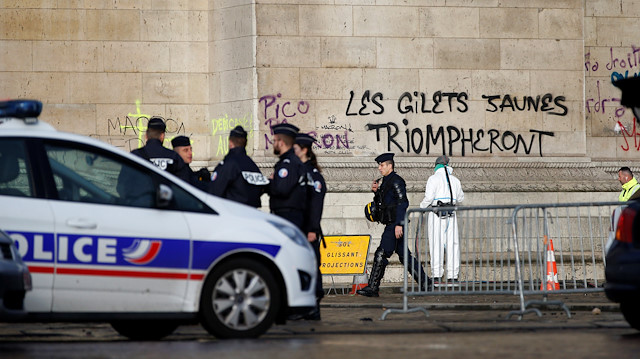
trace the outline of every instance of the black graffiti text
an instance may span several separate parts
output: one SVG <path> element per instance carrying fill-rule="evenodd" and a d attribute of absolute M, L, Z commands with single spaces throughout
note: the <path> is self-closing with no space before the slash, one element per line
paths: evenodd
<path fill-rule="evenodd" d="M 564 116 L 568 113 L 568 108 L 562 103 L 566 100 L 564 96 L 558 96 L 554 97 L 552 94 L 548 93 L 544 95 L 539 95 L 534 98 L 531 96 L 524 96 L 520 97 L 507 94 L 503 95 L 482 95 L 482 98 L 487 100 L 489 107 L 485 110 L 488 112 L 504 112 L 505 110 L 518 111 L 536 111 L 547 112 L 551 115 Z"/>

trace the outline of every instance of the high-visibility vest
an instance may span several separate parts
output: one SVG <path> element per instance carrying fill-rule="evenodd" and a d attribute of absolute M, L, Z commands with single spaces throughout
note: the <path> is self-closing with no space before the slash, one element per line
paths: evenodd
<path fill-rule="evenodd" d="M 619 197 L 619 201 L 628 201 L 631 196 L 640 188 L 640 184 L 638 182 L 635 177 L 626 183 L 622 185 L 623 190 L 620 192 Z"/>

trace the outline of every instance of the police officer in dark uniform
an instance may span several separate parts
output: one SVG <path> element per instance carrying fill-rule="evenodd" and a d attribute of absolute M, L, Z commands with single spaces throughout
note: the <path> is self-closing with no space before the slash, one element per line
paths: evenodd
<path fill-rule="evenodd" d="M 400 262 L 404 263 L 404 237 L 403 228 L 405 216 L 409 203 L 406 193 L 406 183 L 394 170 L 393 153 L 386 153 L 378 156 L 375 160 L 378 164 L 378 170 L 383 175 L 382 184 L 378 185 L 378 181 L 373 181 L 372 190 L 375 194 L 374 201 L 379 207 L 379 216 L 375 219 L 385 225 L 380 244 L 375 253 L 370 278 L 367 286 L 357 291 L 358 294 L 370 297 L 378 297 L 379 288 L 390 256 L 395 252 L 398 254 Z M 431 283 L 420 263 L 408 251 L 408 266 L 412 276 L 420 286 L 420 290 L 427 290 L 431 287 Z"/>
<path fill-rule="evenodd" d="M 185 163 L 188 169 L 189 177 L 189 183 L 202 190 L 207 190 L 207 184 L 210 180 L 210 175 L 207 169 L 203 167 L 200 171 L 195 172 L 189 167 L 192 162 L 192 146 L 189 137 L 181 135 L 176 137 L 171 140 L 171 143 L 175 152 L 178 153 Z"/>
<path fill-rule="evenodd" d="M 310 135 L 303 133 L 298 133 L 294 147 L 294 151 L 303 164 L 306 173 L 307 181 L 307 194 L 306 196 L 307 208 L 305 215 L 303 227 L 308 240 L 313 247 L 318 268 L 317 274 L 316 291 L 317 304 L 315 309 L 302 318 L 308 320 L 320 320 L 320 309 L 319 305 L 320 301 L 324 296 L 324 291 L 322 285 L 322 275 L 320 269 L 321 262 L 320 251 L 320 244 L 322 240 L 322 230 L 320 225 L 323 209 L 324 198 L 327 191 L 325 181 L 320 171 L 315 154 L 312 149 L 312 145 L 316 140 Z"/>
<path fill-rule="evenodd" d="M 295 155 L 293 147 L 299 129 L 293 125 L 285 123 L 272 126 L 272 130 L 274 134 L 274 143 L 273 141 L 274 154 L 279 156 L 279 161 L 275 164 L 270 183 L 267 189 L 270 199 L 270 209 L 272 213 L 288 220 L 294 224 L 302 231 L 304 231 L 304 213 L 306 206 L 306 172 L 300 159 Z"/>
<path fill-rule="evenodd" d="M 163 143 L 165 136 L 166 126 L 162 118 L 154 117 L 149 120 L 145 136 L 147 141 L 145 146 L 141 148 L 133 150 L 131 153 L 150 161 L 159 168 L 171 173 L 189 183 L 190 177 L 190 172 L 183 160 L 175 151 L 163 147 Z"/>
<path fill-rule="evenodd" d="M 258 167 L 250 157 L 246 155 L 247 133 L 241 126 L 237 126 L 229 133 L 229 152 L 213 171 L 208 188 L 208 192 L 214 195 L 251 206 L 257 208 L 261 206 L 260 196 L 263 194 L 263 187 L 270 182 L 263 176 Z"/>

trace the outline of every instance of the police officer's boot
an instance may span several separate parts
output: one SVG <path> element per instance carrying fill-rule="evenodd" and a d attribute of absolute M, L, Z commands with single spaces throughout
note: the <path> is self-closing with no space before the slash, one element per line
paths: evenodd
<path fill-rule="evenodd" d="M 412 263 L 408 265 L 411 275 L 418 284 L 419 286 L 419 291 L 428 291 L 432 289 L 432 280 L 427 275 L 424 270 L 422 266 L 414 257 L 410 255 L 408 260 Z"/>
<path fill-rule="evenodd" d="M 371 297 L 377 297 L 380 295 L 378 294 L 381 280 L 383 278 L 384 274 L 388 261 L 385 257 L 384 252 L 382 248 L 378 248 L 374 255 L 374 260 L 370 278 L 367 286 L 357 291 L 356 293 L 364 296 Z"/>

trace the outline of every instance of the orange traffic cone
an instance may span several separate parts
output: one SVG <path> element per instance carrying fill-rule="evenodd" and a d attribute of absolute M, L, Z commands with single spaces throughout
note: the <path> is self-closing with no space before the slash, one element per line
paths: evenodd
<path fill-rule="evenodd" d="M 348 294 L 353 295 L 357 295 L 356 291 L 365 287 L 368 285 L 368 277 L 366 271 L 365 272 L 365 273 L 357 275 L 354 276 L 353 281 L 351 292 Z"/>
<path fill-rule="evenodd" d="M 547 281 L 546 279 L 547 286 L 546 291 L 560 290 L 560 286 L 558 280 L 558 276 L 557 267 L 555 259 L 554 249 L 552 240 L 548 238 L 548 243 L 546 252 L 547 260 Z M 544 283 L 542 283 L 540 290 L 544 290 Z M 547 236 L 545 236 L 545 244 L 547 241 Z"/>

